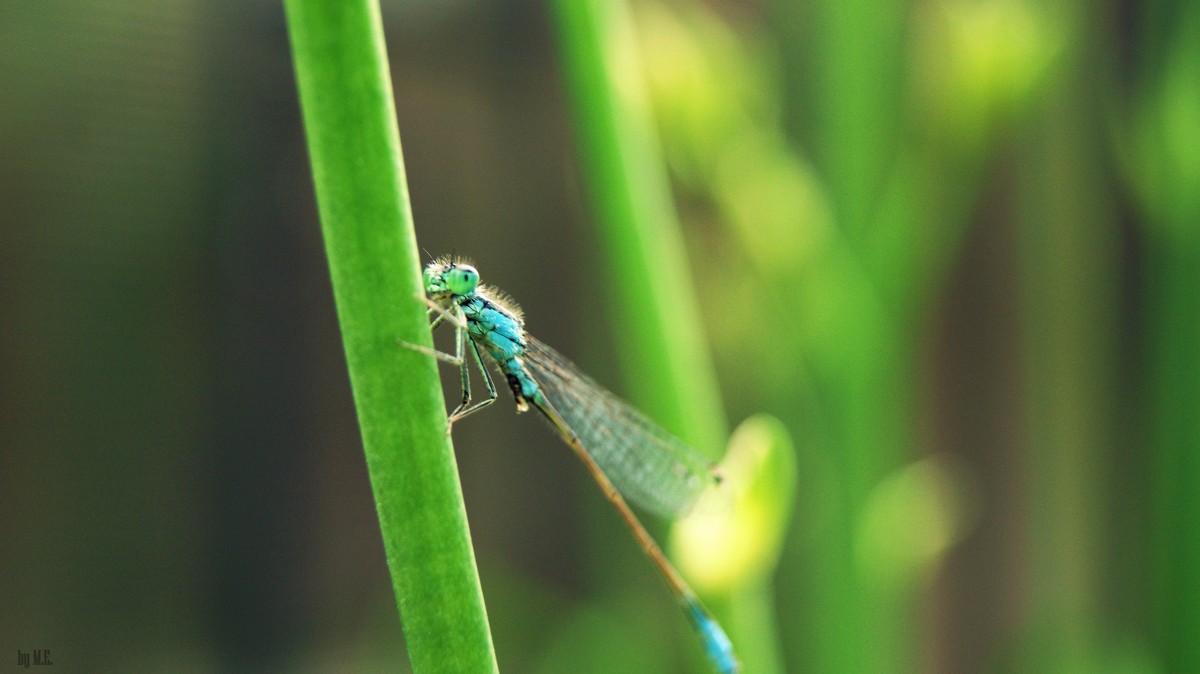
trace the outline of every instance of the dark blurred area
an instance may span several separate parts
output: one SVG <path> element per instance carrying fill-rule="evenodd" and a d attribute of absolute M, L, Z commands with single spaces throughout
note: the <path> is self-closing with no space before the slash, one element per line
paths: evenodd
<path fill-rule="evenodd" d="M 8 650 L 50 649 L 55 665 L 69 671 L 394 671 L 405 659 L 348 388 L 324 262 L 281 4 L 271 3 L 14 2 L 0 7 L 0 222 L 4 376 L 0 501 L 6 546 L 0 560 L 0 633 Z M 404 143 L 422 244 L 431 251 L 471 254 L 518 293 L 521 268 L 533 260 L 567 284 L 578 278 L 581 230 L 573 222 L 566 131 L 544 10 L 538 3 L 392 4 L 386 8 Z M 508 431 L 507 446 L 550 446 L 541 429 L 505 421 L 461 429 L 463 445 L 487 448 L 463 457 L 465 487 L 483 546 L 569 588 L 580 583 L 551 541 L 567 537 L 568 514 L 537 515 L 539 501 L 568 498 L 560 480 L 522 473 L 573 469 L 565 452 L 546 469 L 534 458 L 511 468 L 490 436 Z M 545 301 L 578 296 L 566 286 Z M 572 312 L 557 311 L 565 337 Z"/>
<path fill-rule="evenodd" d="M 406 672 L 407 663 L 354 415 L 321 244 L 283 14 L 279 2 L 9 1 L 0 4 L 0 540 L 0 655 L 49 648 L 57 672 Z M 898 354 L 913 400 L 876 429 L 904 428 L 912 457 L 943 456 L 963 473 L 962 526 L 920 572 L 912 628 L 915 671 L 1185 671 L 1175 642 L 1200 625 L 1195 527 L 1171 521 L 1196 519 L 1197 309 L 1196 167 L 1198 11 L 1184 3 L 1036 6 L 1012 0 L 889 3 L 912 61 L 881 64 L 883 86 L 905 80 L 920 94 L 878 114 L 882 131 L 863 149 L 935 165 L 912 188 L 939 206 L 925 210 L 879 187 L 884 205 L 913 218 L 961 220 L 956 234 L 915 244 L 943 251 L 915 311 L 896 320 L 915 336 Z M 540 2 L 415 1 L 382 6 L 418 241 L 431 255 L 461 254 L 522 304 L 531 330 L 619 392 L 599 258 L 578 171 L 551 14 Z M 454 429 L 463 489 L 502 671 L 564 671 L 565 631 L 623 622 L 626 633 L 675 636 L 673 608 L 574 460 L 538 422 L 513 417 L 508 399 Z M 781 417 L 803 445 L 807 420 L 835 408 L 778 409 L 828 392 L 787 338 L 771 340 L 772 304 L 749 271 L 789 265 L 754 253 L 758 234 L 726 223 L 759 207 L 701 181 L 667 103 L 659 120 L 730 419 L 766 410 Z M 808 4 L 711 2 L 693 39 L 743 39 L 751 70 L 771 74 L 739 85 L 782 125 L 769 146 L 806 152 L 849 236 L 870 239 L 853 185 L 886 182 L 839 155 L 829 130 L 859 112 L 822 59 Z M 811 553 L 803 534 L 785 550 L 776 602 L 787 671 L 807 671 L 811 589 L 788 557 Z M 1037 656 L 1057 638 L 1079 639 L 1074 660 Z M 1147 46 L 1163 34 L 1179 49 L 1156 52 Z M 1066 602 L 1043 601 L 1069 580 Z M 656 13 L 640 12 L 653 44 Z M 813 472 L 799 489 L 823 494 Z M 786 291 L 816 297 L 820 285 Z"/>

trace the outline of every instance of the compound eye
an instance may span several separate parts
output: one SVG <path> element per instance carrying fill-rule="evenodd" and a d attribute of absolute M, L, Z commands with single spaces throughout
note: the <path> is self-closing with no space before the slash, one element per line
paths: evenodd
<path fill-rule="evenodd" d="M 446 277 L 448 287 L 451 292 L 457 295 L 469 294 L 475 290 L 479 281 L 479 274 L 472 266 L 462 265 L 450 270 Z"/>

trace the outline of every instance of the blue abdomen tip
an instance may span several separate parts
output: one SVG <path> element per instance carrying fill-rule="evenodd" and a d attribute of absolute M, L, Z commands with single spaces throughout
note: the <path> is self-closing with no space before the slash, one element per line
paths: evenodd
<path fill-rule="evenodd" d="M 740 662 L 736 658 L 731 641 L 723 629 L 699 603 L 694 601 L 689 601 L 689 608 L 695 625 L 700 633 L 705 651 L 708 658 L 721 674 L 740 674 L 741 670 Z"/>

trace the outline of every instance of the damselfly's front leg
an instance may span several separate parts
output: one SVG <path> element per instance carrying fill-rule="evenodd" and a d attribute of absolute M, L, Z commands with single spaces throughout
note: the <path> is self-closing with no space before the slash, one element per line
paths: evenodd
<path fill-rule="evenodd" d="M 417 296 L 428 306 L 427 317 L 435 312 L 439 314 L 430 324 L 431 331 L 437 328 L 444 320 L 455 326 L 458 333 L 464 333 L 467 326 L 465 318 L 454 313 L 455 306 L 448 310 L 425 296 L 423 293 Z M 456 354 L 449 354 L 438 350 L 404 341 L 398 340 L 399 345 L 433 357 L 441 361 L 453 364 L 460 367 L 464 366 L 463 356 L 461 345 L 458 346 Z"/>
<path fill-rule="evenodd" d="M 466 329 L 467 325 L 465 317 L 457 305 L 452 304 L 452 308 L 448 310 L 443 306 L 423 295 L 418 296 L 429 308 L 427 312 L 427 316 L 435 312 L 440 315 L 430 325 L 431 330 L 437 327 L 443 320 L 447 320 L 458 329 Z"/>
<path fill-rule="evenodd" d="M 426 347 L 401 341 L 401 345 L 436 358 L 441 361 L 459 366 L 463 396 L 461 403 L 449 414 L 446 434 L 450 434 L 454 422 L 467 416 L 493 403 L 498 396 L 490 374 L 483 362 L 477 347 L 468 335 L 465 318 L 450 311 L 423 297 L 430 308 L 429 313 L 437 312 L 439 316 L 431 323 L 431 329 L 437 327 L 444 319 L 455 326 L 455 354 L 450 354 Z M 472 405 L 469 371 L 464 352 L 469 346 L 471 350 L 474 362 L 482 375 L 488 390 L 488 398 Z"/>

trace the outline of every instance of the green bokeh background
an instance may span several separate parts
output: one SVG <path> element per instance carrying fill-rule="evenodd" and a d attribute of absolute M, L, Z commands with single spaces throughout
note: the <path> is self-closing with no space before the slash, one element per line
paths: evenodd
<path fill-rule="evenodd" d="M 631 2 L 639 57 L 624 75 L 646 83 L 728 419 L 769 412 L 791 429 L 798 466 L 798 497 L 772 588 L 782 672 L 1200 672 L 1200 4 L 1184 2 L 875 1 Z M 321 243 L 282 7 L 272 2 L 10 0 L 0 5 L 0 609 L 0 655 L 49 648 L 58 672 L 393 672 L 408 666 L 349 392 Z M 521 301 L 531 331 L 639 405 L 644 383 L 619 355 L 625 327 L 612 317 L 613 282 L 589 199 L 555 14 L 541 2 L 384 2 L 383 14 L 418 240 L 430 253 L 471 256 L 488 280 Z M 678 672 L 695 669 L 688 632 L 667 594 L 567 449 L 506 400 L 454 430 L 461 478 L 499 663 L 504 672 Z"/>

